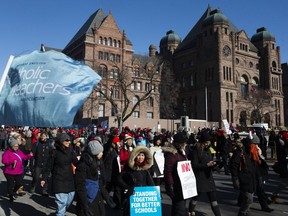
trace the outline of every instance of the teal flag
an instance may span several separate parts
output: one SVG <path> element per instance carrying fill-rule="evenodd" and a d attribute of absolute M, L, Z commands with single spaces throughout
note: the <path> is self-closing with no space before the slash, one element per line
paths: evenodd
<path fill-rule="evenodd" d="M 31 53 L 19 56 L 14 58 L 9 69 L 1 92 L 0 93 L 0 125 L 9 125 L 47 127 L 56 127 L 71 126 L 73 122 L 76 113 L 80 107 L 91 93 L 93 89 L 101 80 L 100 76 L 88 66 L 78 61 L 74 60 L 62 53 L 51 50 L 46 52 L 34 51 Z"/>

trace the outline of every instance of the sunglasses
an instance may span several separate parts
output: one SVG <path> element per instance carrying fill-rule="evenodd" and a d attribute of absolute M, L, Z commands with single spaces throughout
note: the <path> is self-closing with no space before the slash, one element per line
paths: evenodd
<path fill-rule="evenodd" d="M 65 139 L 67 140 L 63 140 L 66 142 L 70 142 L 70 139 Z"/>

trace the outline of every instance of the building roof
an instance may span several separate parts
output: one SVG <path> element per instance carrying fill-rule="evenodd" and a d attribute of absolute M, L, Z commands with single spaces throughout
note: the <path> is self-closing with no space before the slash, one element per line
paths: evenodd
<path fill-rule="evenodd" d="M 163 44 L 171 43 L 175 43 L 176 42 L 180 43 L 181 41 L 180 37 L 176 34 L 175 34 L 173 30 L 169 30 L 166 34 L 167 35 L 163 37 L 160 42 L 160 47 Z"/>
<path fill-rule="evenodd" d="M 257 32 L 252 36 L 251 40 L 252 42 L 265 41 L 274 41 L 275 43 L 275 38 L 273 34 L 271 32 L 267 31 L 268 30 L 264 27 L 257 29 Z"/>
<path fill-rule="evenodd" d="M 86 34 L 90 34 L 93 35 L 93 29 L 95 26 L 99 28 L 108 16 L 108 14 L 107 16 L 101 8 L 100 8 L 88 18 L 88 20 L 84 23 L 80 29 L 74 36 L 64 49 L 64 50 L 84 35 Z M 126 43 L 132 45 L 131 41 L 128 39 L 126 39 Z"/>
<path fill-rule="evenodd" d="M 196 47 L 197 37 L 202 31 L 202 27 L 204 26 L 211 25 L 218 23 L 227 23 L 229 31 L 235 33 L 240 32 L 236 26 L 218 9 L 212 10 L 211 6 L 209 4 L 208 7 L 204 13 L 191 30 L 181 43 L 179 45 L 175 51 L 175 53 L 188 49 Z M 257 52 L 259 50 L 249 41 L 250 50 Z"/>

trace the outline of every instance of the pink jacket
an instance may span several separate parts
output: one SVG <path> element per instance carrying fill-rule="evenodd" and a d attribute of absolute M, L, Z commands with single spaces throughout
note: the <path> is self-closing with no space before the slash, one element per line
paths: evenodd
<path fill-rule="evenodd" d="M 23 174 L 23 165 L 22 160 L 28 160 L 32 157 L 31 154 L 29 154 L 25 155 L 19 148 L 15 153 L 11 148 L 9 148 L 3 153 L 2 158 L 2 162 L 4 165 L 4 174 L 17 175 Z M 14 161 L 16 160 L 17 162 L 15 166 L 14 168 Z"/>

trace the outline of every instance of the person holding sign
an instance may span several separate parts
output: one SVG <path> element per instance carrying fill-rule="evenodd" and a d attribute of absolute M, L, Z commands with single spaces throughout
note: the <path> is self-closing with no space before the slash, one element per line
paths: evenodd
<path fill-rule="evenodd" d="M 186 201 L 183 196 L 182 188 L 177 169 L 178 162 L 187 160 L 185 150 L 187 139 L 182 133 L 178 133 L 173 136 L 173 145 L 170 147 L 162 147 L 164 154 L 165 159 L 164 168 L 164 175 L 165 185 L 166 191 L 172 201 L 172 205 L 171 216 L 187 216 L 186 205 Z"/>
<path fill-rule="evenodd" d="M 129 216 L 130 214 L 130 205 L 129 200 L 130 196 L 134 193 L 134 187 L 150 186 L 154 186 L 154 183 L 149 170 L 153 164 L 153 158 L 152 154 L 148 148 L 144 146 L 138 146 L 134 148 L 129 157 L 128 163 L 125 166 L 123 171 L 119 176 L 118 181 L 120 185 L 121 185 L 125 192 L 126 199 L 124 202 L 124 207 L 123 216 Z"/>
<path fill-rule="evenodd" d="M 215 216 L 221 216 L 220 209 L 216 197 L 216 188 L 214 180 L 212 173 L 213 167 L 217 166 L 217 162 L 213 161 L 211 153 L 209 149 L 210 145 L 210 138 L 209 132 L 203 129 L 200 133 L 199 140 L 196 146 L 188 156 L 192 163 L 192 167 L 196 178 L 196 181 L 198 196 L 192 197 L 189 203 L 189 216 L 195 216 L 195 208 L 197 203 L 198 197 L 201 193 L 206 193 L 209 199 L 211 206 L 213 212 Z"/>

